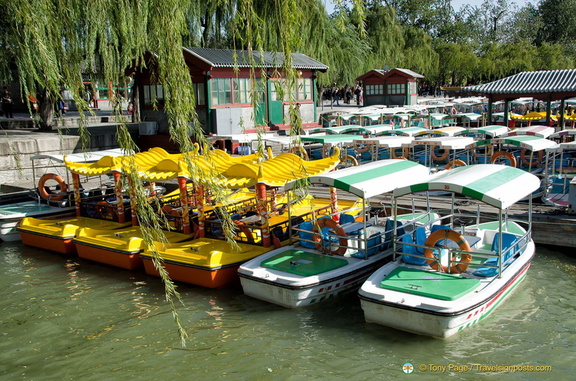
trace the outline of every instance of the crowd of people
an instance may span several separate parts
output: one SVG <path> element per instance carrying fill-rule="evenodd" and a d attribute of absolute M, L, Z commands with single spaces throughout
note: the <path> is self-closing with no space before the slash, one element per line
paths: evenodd
<path fill-rule="evenodd" d="M 340 106 L 340 100 L 344 104 L 351 104 L 355 103 L 358 107 L 363 104 L 363 90 L 362 85 L 358 84 L 354 86 L 347 85 L 343 87 L 339 87 L 335 84 L 331 87 L 325 87 L 323 91 L 322 100 L 329 100 L 331 106 Z"/>

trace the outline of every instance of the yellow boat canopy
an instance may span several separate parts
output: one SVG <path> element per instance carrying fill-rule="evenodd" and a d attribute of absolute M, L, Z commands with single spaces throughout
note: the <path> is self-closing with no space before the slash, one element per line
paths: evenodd
<path fill-rule="evenodd" d="M 217 182 L 227 188 L 234 188 L 249 187 L 254 185 L 260 183 L 273 187 L 284 186 L 288 181 L 292 181 L 329 172 L 337 166 L 340 161 L 339 157 L 340 151 L 338 147 L 334 147 L 334 151 L 332 155 L 323 159 L 311 161 L 304 160 L 300 157 L 291 153 L 284 153 L 272 159 L 256 164 L 235 164 L 223 172 L 223 178 Z"/>
<path fill-rule="evenodd" d="M 522 121 L 530 121 L 545 120 L 546 118 L 546 112 L 530 112 L 525 115 L 519 116 L 511 116 L 512 119 Z"/>
<path fill-rule="evenodd" d="M 233 157 L 221 150 L 213 150 L 204 155 L 199 155 L 197 149 L 186 154 L 170 154 L 161 148 L 153 148 L 148 151 L 119 157 L 106 156 L 94 163 L 85 163 L 71 162 L 64 158 L 67 168 L 73 173 L 84 175 L 102 175 L 114 171 L 126 173 L 137 171 L 140 178 L 151 181 L 159 181 L 171 179 L 181 176 L 189 177 L 189 173 L 183 168 L 187 168 L 185 155 L 189 155 L 189 159 L 194 166 L 205 172 L 209 169 L 217 174 L 223 171 L 232 165 L 240 163 L 254 163 L 262 160 L 262 155 L 258 153 L 244 156 Z"/>

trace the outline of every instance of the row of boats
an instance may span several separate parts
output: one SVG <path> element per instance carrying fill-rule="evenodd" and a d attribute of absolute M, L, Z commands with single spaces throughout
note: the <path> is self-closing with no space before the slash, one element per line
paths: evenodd
<path fill-rule="evenodd" d="M 321 158 L 331 153 L 334 147 L 341 148 L 342 160 L 355 164 L 361 164 L 391 158 L 402 158 L 417 162 L 435 171 L 463 165 L 477 164 L 500 163 L 523 169 L 539 177 L 541 185 L 531 196 L 549 205 L 564 208 L 569 207 L 569 193 L 576 169 L 576 145 L 573 141 L 576 129 L 569 129 L 557 131 L 552 126 L 536 125 L 512 129 L 501 125 L 491 125 L 479 127 L 445 126 L 432 129 L 414 126 L 399 128 L 389 125 L 373 125 L 369 126 L 348 125 L 311 130 L 300 138 L 303 149 L 292 149 L 294 153 L 305 152 L 306 157 Z M 266 139 L 290 147 L 294 145 L 293 137 L 271 137 Z"/>
<path fill-rule="evenodd" d="M 131 270 L 142 269 L 152 277 L 165 271 L 173 280 L 210 288 L 220 288 L 240 283 L 246 295 L 289 308 L 309 306 L 357 289 L 367 321 L 433 337 L 447 337 L 483 319 L 511 293 L 525 276 L 535 252 L 531 234 L 531 217 L 524 221 L 508 218 L 507 209 L 540 188 L 540 179 L 529 171 L 499 164 L 476 164 L 435 171 L 417 161 L 389 158 L 341 168 L 341 150 L 335 145 L 323 158 L 308 160 L 293 153 L 284 153 L 274 157 L 271 152 L 232 156 L 219 149 L 174 155 L 159 148 L 140 153 L 103 156 L 97 159 L 64 157 L 63 162 L 72 179 L 70 186 L 60 175 L 44 174 L 37 190 L 48 202 L 59 202 L 63 208 L 72 208 L 74 216 L 56 219 L 24 217 L 16 229 L 24 244 Z M 447 208 L 432 208 L 429 195 L 445 194 Z M 482 205 L 472 211 L 463 211 L 455 206 L 464 200 Z M 91 188 L 82 184 L 88 177 L 111 182 Z M 173 179 L 177 189 L 165 192 L 157 184 L 168 184 Z M 319 191 L 323 196 L 312 196 L 310 190 Z"/>

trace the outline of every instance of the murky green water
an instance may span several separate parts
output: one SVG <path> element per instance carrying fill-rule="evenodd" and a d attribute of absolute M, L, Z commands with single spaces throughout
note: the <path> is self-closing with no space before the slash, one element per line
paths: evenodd
<path fill-rule="evenodd" d="M 127 376 L 139 380 L 211 380 L 215 379 L 272 380 L 381 380 L 405 377 L 432 379 L 444 372 L 462 379 L 476 379 L 481 376 L 502 377 L 506 367 L 499 371 L 483 368 L 502 366 L 552 366 L 549 372 L 507 372 L 506 380 L 545 379 L 572 379 L 576 349 L 576 258 L 540 247 L 527 277 L 515 293 L 485 321 L 447 340 L 431 339 L 365 323 L 359 301 L 354 294 L 327 304 L 300 310 L 288 310 L 243 296 L 241 289 L 211 290 L 184 285 L 178 287 L 185 305 L 178 308 L 180 319 L 189 336 L 187 347 L 181 347 L 171 312 L 159 279 L 78 259 L 68 259 L 52 253 L 23 246 L 19 243 L 1 243 L 0 248 L 0 380 L 125 380 Z M 402 372 L 405 362 L 414 364 L 414 373 L 408 376 Z"/>

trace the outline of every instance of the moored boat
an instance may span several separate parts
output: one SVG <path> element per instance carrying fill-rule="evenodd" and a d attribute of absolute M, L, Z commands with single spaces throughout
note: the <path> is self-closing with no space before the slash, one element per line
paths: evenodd
<path fill-rule="evenodd" d="M 172 280 L 213 288 L 221 288 L 238 282 L 237 268 L 244 262 L 285 244 L 288 237 L 289 218 L 308 220 L 318 215 L 328 214 L 332 206 L 330 200 L 315 199 L 308 197 L 296 203 L 289 202 L 278 192 L 278 188 L 285 185 L 287 181 L 301 179 L 311 175 L 327 172 L 335 168 L 339 161 L 339 149 L 336 148 L 330 157 L 318 160 L 307 161 L 291 153 L 286 153 L 272 159 L 256 164 L 245 164 L 232 166 L 222 173 L 220 183 L 222 187 L 236 188 L 240 186 L 255 186 L 254 203 L 240 208 L 230 208 L 230 204 L 208 211 L 204 209 L 200 200 L 195 240 L 178 243 L 166 243 L 156 242 L 154 247 L 148 248 L 140 254 L 148 275 L 160 276 L 158 266 L 163 266 Z M 223 213 L 229 213 L 234 235 L 235 244 L 225 241 L 224 230 L 225 219 Z"/>
<path fill-rule="evenodd" d="M 355 289 L 377 268 L 390 259 L 391 252 L 389 248 L 391 234 L 395 228 L 394 221 L 388 217 L 371 216 L 369 204 L 370 198 L 389 192 L 397 186 L 406 185 L 428 175 L 428 169 L 414 162 L 403 160 L 390 159 L 368 163 L 361 166 L 348 168 L 309 178 L 310 183 L 329 186 L 335 207 L 333 213 L 302 223 L 290 229 L 298 234 L 296 243 L 266 253 L 241 265 L 238 271 L 244 292 L 249 296 L 286 307 L 293 308 L 311 305 Z M 363 200 L 361 208 L 341 208 L 336 197 L 336 190 L 347 192 Z M 409 213 L 398 218 L 402 225 L 424 223 L 429 216 Z M 289 191 L 296 184 L 290 183 L 286 187 Z"/>
<path fill-rule="evenodd" d="M 396 235 L 394 253 L 396 259 L 378 270 L 363 284 L 359 292 L 362 308 L 367 321 L 402 330 L 424 335 L 442 338 L 448 337 L 484 319 L 505 300 L 525 277 L 535 252 L 535 247 L 531 235 L 531 218 L 524 220 L 509 218 L 507 211 L 514 204 L 538 188 L 541 182 L 536 176 L 516 168 L 498 165 L 480 165 L 464 166 L 437 175 L 411 187 L 403 187 L 394 191 L 395 205 L 399 203 L 401 198 L 415 193 L 442 190 L 452 192 L 452 208 L 437 219 L 431 219 L 429 224 Z M 494 208 L 499 218 L 490 222 L 479 211 L 460 212 L 456 210 L 456 195 L 465 196 L 467 201 L 475 201 L 484 205 L 483 214 Z M 429 204 L 427 210 L 431 212 Z"/>
<path fill-rule="evenodd" d="M 74 200 L 71 185 L 67 183 L 65 175 L 60 175 L 64 160 L 63 155 L 49 154 L 31 156 L 33 175 L 37 172 L 44 173 L 39 178 L 35 189 L 4 194 L 0 203 L 0 240 L 5 241 L 16 241 L 21 240 L 17 227 L 24 217 L 47 219 L 59 219 L 74 216 Z M 114 156 L 121 155 L 122 151 L 117 149 L 81 154 L 75 154 L 69 155 L 80 161 L 87 162 L 94 162 L 106 155 Z M 100 184 L 86 184 L 82 191 L 87 195 L 93 192 L 101 192 Z M 42 162 L 42 168 L 38 168 Z"/>

